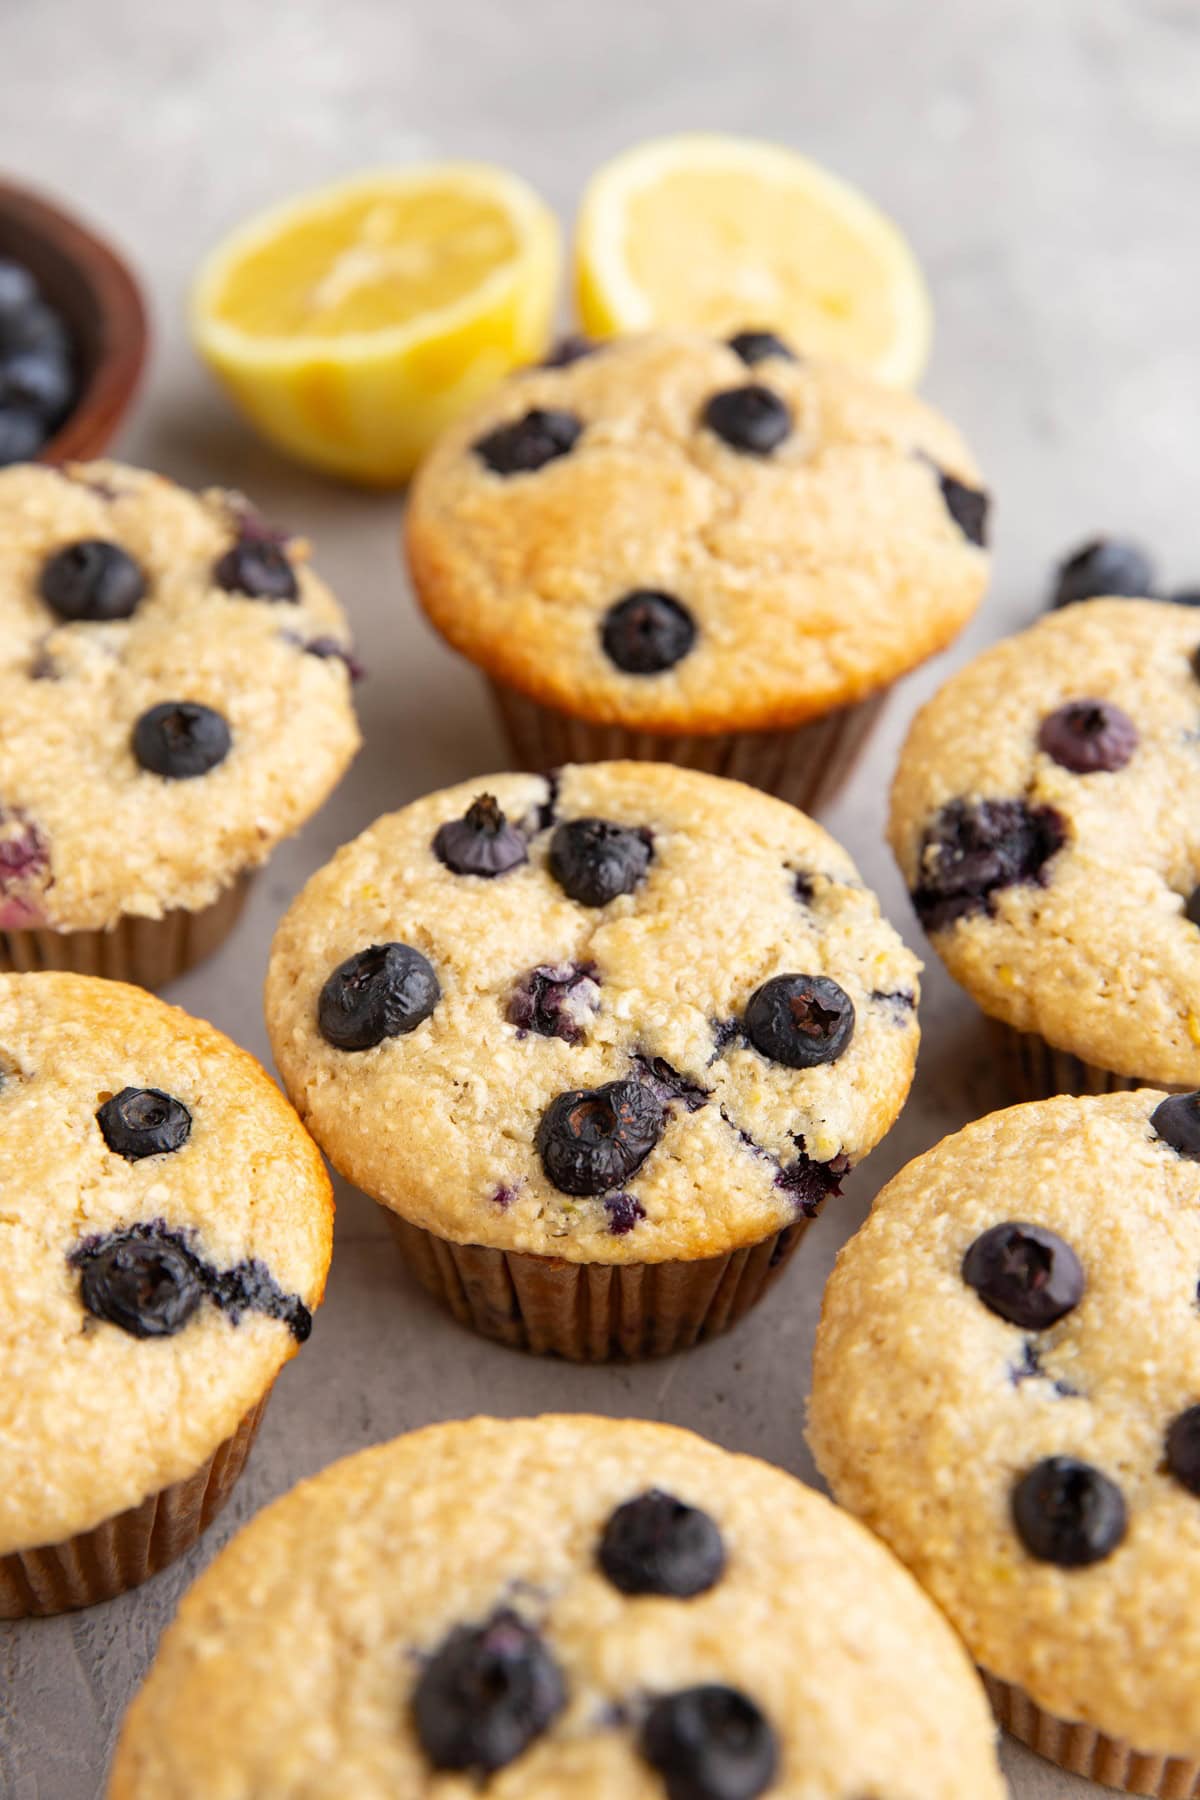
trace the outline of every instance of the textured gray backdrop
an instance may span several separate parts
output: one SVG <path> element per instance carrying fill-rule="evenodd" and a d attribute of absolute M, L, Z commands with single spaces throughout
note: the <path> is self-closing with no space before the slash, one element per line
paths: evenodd
<path fill-rule="evenodd" d="M 284 464 L 246 435 L 191 360 L 180 318 L 190 269 L 215 238 L 257 206 L 361 166 L 443 154 L 503 160 L 530 177 L 568 217 L 589 169 L 635 138 L 675 128 L 727 128 L 794 142 L 869 189 L 910 232 L 932 278 L 939 324 L 928 390 L 968 431 L 998 496 L 996 582 L 986 610 L 952 657 L 906 684 L 833 825 L 915 943 L 908 906 L 880 840 L 887 780 L 907 716 L 954 661 L 1035 613 L 1054 553 L 1096 526 L 1132 529 L 1160 547 L 1174 578 L 1200 579 L 1194 521 L 1200 255 L 1194 212 L 1200 161 L 1200 13 L 1191 0 L 972 0 L 959 6 L 878 0 L 666 0 L 573 5 L 567 0 L 213 0 L 197 8 L 157 0 L 0 0 L 0 170 L 45 184 L 106 225 L 136 258 L 151 292 L 159 338 L 149 382 L 119 450 L 188 482 L 242 485 L 283 522 L 306 529 L 351 611 L 370 677 L 359 693 L 368 747 L 326 812 L 275 858 L 235 939 L 173 995 L 265 1057 L 257 994 L 273 922 L 313 868 L 379 813 L 429 788 L 496 767 L 500 745 L 474 674 L 435 643 L 416 617 L 396 553 L 400 501 L 343 490 Z M 634 1369 L 572 1370 L 486 1347 L 445 1322 L 402 1276 L 371 1204 L 343 1191 L 330 1296 L 308 1348 L 283 1376 L 247 1474 L 229 1509 L 191 1560 L 117 1603 L 71 1618 L 0 1628 L 0 1789 L 8 1800 L 93 1800 L 122 1711 L 182 1590 L 233 1531 L 267 1501 L 333 1458 L 436 1417 L 571 1408 L 669 1419 L 813 1477 L 801 1435 L 809 1353 L 824 1272 L 879 1184 L 902 1162 L 998 1099 L 978 1018 L 937 969 L 930 969 L 917 1090 L 898 1129 L 812 1234 L 788 1282 L 735 1337 L 680 1360 Z M 1028 1799 L 1088 1792 L 1009 1746 L 1013 1792 Z"/>

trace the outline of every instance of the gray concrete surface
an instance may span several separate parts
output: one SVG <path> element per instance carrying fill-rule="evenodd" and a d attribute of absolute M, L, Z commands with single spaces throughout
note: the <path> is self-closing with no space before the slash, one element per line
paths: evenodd
<path fill-rule="evenodd" d="M 1200 13 L 1191 0 L 1043 0 L 1038 4 L 783 0 L 614 0 L 582 7 L 567 0 L 336 0 L 213 0 L 199 8 L 147 0 L 0 0 L 0 170 L 44 183 L 107 226 L 138 260 L 155 307 L 158 343 L 149 382 L 119 450 L 189 482 L 239 484 L 281 521 L 306 529 L 349 607 L 371 676 L 360 691 L 367 749 L 325 813 L 274 859 L 236 936 L 213 963 L 179 984 L 174 996 L 265 1056 L 258 992 L 273 922 L 312 869 L 380 812 L 431 787 L 496 767 L 501 749 L 476 678 L 419 623 L 396 556 L 400 501 L 341 489 L 282 463 L 242 430 L 190 357 L 180 317 L 189 273 L 202 250 L 250 209 L 356 167 L 427 156 L 476 155 L 511 163 L 568 215 L 590 168 L 641 135 L 685 127 L 729 128 L 792 141 L 864 185 L 905 224 L 932 277 L 939 323 L 928 389 L 969 431 L 998 496 L 996 577 L 988 607 L 953 655 L 904 686 L 847 798 L 830 818 L 906 934 L 919 941 L 880 836 L 887 782 L 907 716 L 956 660 L 1034 614 L 1055 552 L 1097 526 L 1132 529 L 1160 548 L 1174 578 L 1200 578 L 1194 491 L 1200 258 L 1194 208 L 1200 164 Z M 0 1628 L 0 1789 L 8 1800 L 92 1800 L 123 1710 L 183 1589 L 233 1532 L 264 1503 L 333 1458 L 436 1417 L 573 1407 L 677 1421 L 813 1479 L 801 1432 L 811 1340 L 824 1273 L 881 1182 L 906 1159 L 999 1099 L 979 1018 L 936 968 L 930 970 L 917 1089 L 897 1130 L 817 1227 L 787 1282 L 734 1337 L 680 1360 L 632 1369 L 575 1370 L 488 1348 L 446 1322 L 403 1276 L 371 1203 L 341 1192 L 333 1281 L 310 1346 L 284 1374 L 246 1477 L 228 1511 L 191 1559 L 135 1594 L 81 1616 Z M 1011 1745 L 1004 1752 L 1015 1795 L 1031 1800 L 1088 1792 Z"/>

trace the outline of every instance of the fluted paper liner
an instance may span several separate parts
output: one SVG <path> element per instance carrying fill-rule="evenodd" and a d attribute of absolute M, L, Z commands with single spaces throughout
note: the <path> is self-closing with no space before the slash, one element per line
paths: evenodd
<path fill-rule="evenodd" d="M 224 1505 L 241 1474 L 267 1404 L 269 1390 L 233 1432 L 193 1474 L 149 1496 L 140 1505 L 113 1516 L 92 1529 L 58 1543 L 0 1557 L 0 1620 L 59 1614 L 106 1601 L 150 1578 L 193 1547 Z"/>
<path fill-rule="evenodd" d="M 1001 1021 L 993 1020 L 999 1055 L 1009 1085 L 1019 1100 L 1039 1100 L 1061 1094 L 1095 1095 L 1150 1087 L 1183 1093 L 1186 1088 L 1145 1077 L 1128 1077 L 1083 1060 L 1070 1052 L 1056 1048 L 1039 1035 L 1019 1031 Z"/>
<path fill-rule="evenodd" d="M 198 911 L 174 910 L 157 919 L 124 914 L 111 930 L 58 931 L 50 927 L 0 931 L 0 972 L 66 971 L 127 982 L 155 991 L 214 952 L 232 929 L 242 911 L 252 876 L 245 872 L 210 905 Z"/>
<path fill-rule="evenodd" d="M 1042 1757 L 1064 1769 L 1092 1781 L 1136 1795 L 1156 1796 L 1158 1800 L 1197 1800 L 1200 1795 L 1200 1763 L 1189 1759 L 1139 1750 L 1126 1741 L 1110 1737 L 1088 1725 L 1064 1720 L 1040 1708 L 1023 1689 L 981 1671 L 996 1717 L 1003 1727 Z"/>
<path fill-rule="evenodd" d="M 885 691 L 789 730 L 715 734 L 661 734 L 593 724 L 532 700 L 493 679 L 489 683 L 517 765 L 538 772 L 565 764 L 615 760 L 663 762 L 745 782 L 811 813 L 831 803 L 851 773 L 887 696 Z"/>
<path fill-rule="evenodd" d="M 388 1217 L 406 1260 L 425 1288 L 463 1325 L 509 1347 L 589 1363 L 670 1355 L 730 1329 L 762 1298 L 792 1256 L 810 1221 L 804 1218 L 756 1244 L 713 1258 L 652 1264 L 597 1264 L 449 1242 L 388 1211 Z"/>

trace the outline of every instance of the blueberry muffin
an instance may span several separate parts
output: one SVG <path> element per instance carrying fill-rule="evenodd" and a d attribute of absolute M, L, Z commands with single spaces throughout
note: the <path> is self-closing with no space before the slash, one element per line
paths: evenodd
<path fill-rule="evenodd" d="M 1140 600 L 1104 599 L 1072 605 L 985 652 L 951 679 L 917 716 L 904 747 L 892 795 L 891 840 L 920 918 L 950 972 L 1000 1025 L 999 1038 L 1022 1098 L 1134 1086 L 1200 1086 L 1200 808 L 1190 797 L 1200 789 L 1200 624 L 1190 609 Z"/>
<path fill-rule="evenodd" d="M 513 1345 L 581 1358 L 670 1352 L 733 1323 L 779 1271 L 825 1199 L 893 1124 L 910 1086 L 917 1043 L 917 962 L 883 918 L 844 851 L 802 813 L 740 785 L 662 765 L 623 763 L 568 767 L 551 778 L 508 773 L 439 792 L 380 820 L 312 878 L 277 929 L 265 997 L 274 1056 L 295 1105 L 340 1173 L 384 1205 L 419 1276 L 464 1322 Z"/>
<path fill-rule="evenodd" d="M 1200 1186 L 1200 1096 L 1144 1091 L 1033 1102 L 977 1121 L 908 1166 L 883 1190 L 866 1225 L 842 1252 L 826 1294 L 816 1351 L 809 1437 L 837 1498 L 886 1540 L 948 1615 L 986 1675 L 1001 1721 L 1045 1756 L 1098 1781 L 1171 1800 L 1200 1794 Z"/>
<path fill-rule="evenodd" d="M 811 811 L 832 794 L 849 768 L 889 684 L 947 644 L 975 610 L 987 581 L 986 492 L 957 432 L 921 402 L 839 366 L 796 357 L 777 337 L 747 332 L 726 343 L 673 331 L 571 350 L 564 361 L 514 377 L 439 442 L 419 474 L 409 504 L 406 542 L 417 595 L 436 628 L 489 677 L 519 763 L 534 768 L 617 756 L 675 762 L 751 781 Z"/>
<path fill-rule="evenodd" d="M 234 1540 L 188 1595 L 127 1718 L 113 1768 L 110 1800 L 206 1800 L 215 1795 L 285 1800 L 332 1792 L 372 1800 L 476 1794 L 482 1785 L 497 1800 L 836 1800 L 886 1794 L 894 1800 L 1002 1800 L 987 1702 L 957 1638 L 886 1549 L 824 1499 L 781 1472 L 671 1427 L 582 1416 L 439 1424 L 339 1462 L 268 1508 Z"/>
<path fill-rule="evenodd" d="M 308 1335 L 331 1255 L 332 1196 L 320 1155 L 258 1063 L 210 1027 L 126 984 L 50 972 L 0 976 L 0 1183 L 4 1254 L 0 1261 L 0 1619 L 55 1612 L 105 1599 L 147 1578 L 192 1545 L 226 1499 L 244 1463 L 274 1377 Z"/>
<path fill-rule="evenodd" d="M 68 968 L 157 986 L 213 948 L 237 918 L 248 873 L 323 803 L 357 748 L 345 617 L 326 587 L 306 568 L 307 546 L 272 533 L 238 496 L 214 491 L 198 497 L 157 476 L 108 462 L 56 470 L 28 464 L 0 472 L 0 969 Z"/>

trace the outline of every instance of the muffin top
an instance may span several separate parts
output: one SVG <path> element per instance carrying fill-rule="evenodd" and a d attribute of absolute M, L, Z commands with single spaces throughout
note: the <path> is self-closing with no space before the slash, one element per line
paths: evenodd
<path fill-rule="evenodd" d="M 1001 1800 L 992 1726 L 979 1684 L 954 1634 L 888 1552 L 853 1521 L 784 1473 L 669 1426 L 578 1416 L 439 1424 L 339 1462 L 257 1515 L 186 1596 L 125 1726 L 113 1770 L 111 1800 L 285 1797 L 335 1791 L 361 1799 L 488 1794 L 498 1800 L 659 1800 L 686 1795 L 691 1800 L 840 1800 L 887 1793 L 889 1800 Z"/>
<path fill-rule="evenodd" d="M 837 1497 L 889 1543 L 955 1623 L 976 1661 L 1062 1718 L 1080 1720 L 1151 1752 L 1200 1757 L 1200 1320 L 1200 1098 L 1142 1091 L 1087 1098 L 1062 1097 L 1008 1110 L 975 1122 L 908 1166 L 883 1190 L 864 1229 L 843 1249 L 826 1294 L 816 1350 L 809 1436 Z"/>
<path fill-rule="evenodd" d="M 331 1248 L 332 1206 L 329 1182 L 316 1149 L 261 1066 L 214 1029 L 128 985 L 66 974 L 0 975 L 0 1212 L 0 1554 L 57 1542 L 98 1523 L 195 1470 L 236 1427 L 310 1331 L 310 1311 L 321 1299 Z"/>
<path fill-rule="evenodd" d="M 418 597 L 439 631 L 489 673 L 535 699 L 589 720 L 668 732 L 764 729 L 793 725 L 876 692 L 950 641 L 975 609 L 986 583 L 985 497 L 969 454 L 954 428 L 916 399 L 833 364 L 797 358 L 775 340 L 742 338 L 743 351 L 699 335 L 673 331 L 603 344 L 567 364 L 519 373 L 438 442 L 417 478 L 408 507 L 407 542 Z"/>
<path fill-rule="evenodd" d="M 708 1257 L 759 1241 L 810 1214 L 893 1123 L 910 1086 L 917 1045 L 917 962 L 885 920 L 845 853 L 823 830 L 790 806 L 733 782 L 661 765 L 613 763 L 568 767 L 552 778 L 507 773 L 445 790 L 378 821 L 312 878 L 277 929 L 267 981 L 268 1022 L 275 1057 L 293 1101 L 336 1166 L 356 1185 L 413 1222 L 453 1241 L 609 1263 Z"/>
<path fill-rule="evenodd" d="M 0 475 L 0 930 L 47 925 L 64 930 L 108 928 L 123 914 L 157 917 L 174 908 L 201 909 L 315 811 L 345 769 L 359 742 L 350 696 L 346 620 L 327 588 L 306 567 L 307 547 L 270 532 L 237 495 L 213 491 L 197 497 L 161 477 L 108 462 L 65 469 L 16 464 Z"/>
<path fill-rule="evenodd" d="M 1106 1069 L 1167 1085 L 1200 1085 L 1200 762 L 1200 624 L 1191 608 L 1142 600 L 1104 599 L 1072 605 L 988 650 L 954 676 L 917 716 L 904 748 L 892 795 L 891 841 L 925 927 L 950 971 L 989 1013 Z"/>

